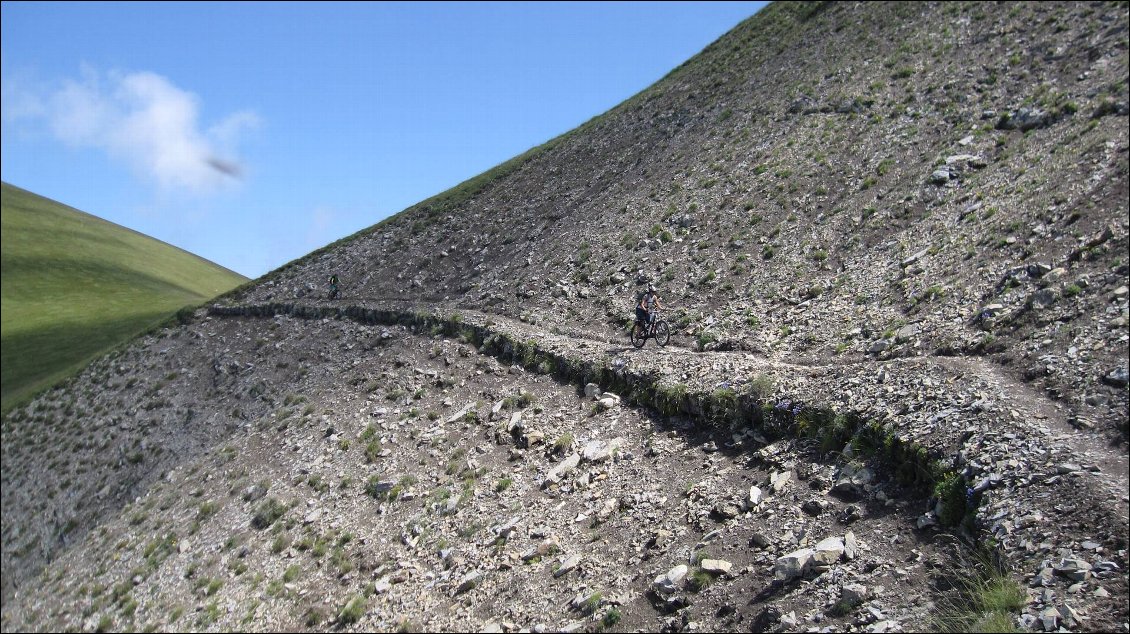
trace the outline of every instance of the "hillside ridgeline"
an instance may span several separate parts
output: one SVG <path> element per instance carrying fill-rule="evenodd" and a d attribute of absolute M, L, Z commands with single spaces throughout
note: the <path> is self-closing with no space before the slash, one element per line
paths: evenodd
<path fill-rule="evenodd" d="M 306 256 L 89 365 L 78 377 L 5 416 L 3 426 L 3 629 L 530 631 L 916 631 L 942 629 L 1124 630 L 1128 614 L 1127 341 L 1128 16 L 1124 3 L 795 3 L 770 5 L 645 91 L 581 127 L 400 214 Z M 649 282 L 660 287 L 675 334 L 667 347 L 632 348 L 625 333 L 636 291 Z M 331 272 L 342 278 L 342 296 L 326 300 L 324 281 Z"/>

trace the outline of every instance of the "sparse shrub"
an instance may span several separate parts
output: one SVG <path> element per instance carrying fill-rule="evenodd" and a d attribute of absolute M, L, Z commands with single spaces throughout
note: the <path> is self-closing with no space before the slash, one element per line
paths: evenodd
<path fill-rule="evenodd" d="M 194 310 L 192 306 L 187 306 L 180 309 L 176 312 L 176 320 L 179 325 L 187 325 L 192 323 Z"/>
<path fill-rule="evenodd" d="M 754 395 L 759 401 L 765 401 L 772 395 L 774 387 L 772 378 L 768 375 L 760 374 L 753 378 L 750 382 L 749 387 L 750 393 Z"/>
<path fill-rule="evenodd" d="M 270 549 L 272 553 L 277 554 L 281 552 L 290 546 L 291 542 L 289 535 L 285 532 L 276 536 L 276 537 L 273 541 Z"/>
<path fill-rule="evenodd" d="M 972 504 L 972 490 L 967 488 L 964 481 L 957 472 L 948 472 L 935 485 L 934 493 L 941 502 L 942 510 L 939 519 L 945 526 L 955 526 L 962 522 Z"/>
<path fill-rule="evenodd" d="M 287 510 L 286 506 L 273 497 L 270 497 L 258 506 L 252 518 L 252 526 L 257 529 L 262 530 L 268 528 L 277 520 L 285 514 Z"/>
<path fill-rule="evenodd" d="M 827 612 L 828 615 L 834 618 L 840 618 L 852 613 L 860 604 L 859 602 L 846 599 L 841 599 L 834 604 Z"/>
<path fill-rule="evenodd" d="M 1016 615 L 1028 602 L 1027 592 L 1010 577 L 1007 564 L 988 552 L 980 551 L 969 562 L 961 551 L 952 567 L 943 570 L 938 586 L 944 590 L 939 592 L 932 615 L 932 630 L 943 632 L 1016 632 Z"/>
<path fill-rule="evenodd" d="M 286 569 L 283 574 L 282 579 L 284 583 L 291 583 L 297 579 L 302 572 L 301 566 L 297 564 L 293 564 Z"/>
<path fill-rule="evenodd" d="M 708 586 L 713 580 L 713 576 L 708 572 L 700 568 L 695 570 L 690 576 L 688 580 L 688 588 L 695 593 L 700 592 Z"/>
<path fill-rule="evenodd" d="M 304 618 L 305 625 L 310 628 L 314 628 L 324 621 L 326 617 L 324 610 L 321 606 L 313 605 L 308 607 L 305 613 Z"/>
<path fill-rule="evenodd" d="M 365 451 L 365 456 L 368 462 L 373 463 L 377 461 L 383 448 L 379 440 L 380 439 L 373 438 L 366 444 Z"/>
<path fill-rule="evenodd" d="M 704 350 L 708 344 L 715 342 L 719 339 L 714 332 L 704 329 L 697 334 L 696 341 L 700 350 Z"/>
<path fill-rule="evenodd" d="M 363 597 L 354 595 L 339 612 L 338 620 L 341 624 L 346 625 L 357 623 L 364 614 L 366 607 L 366 602 Z"/>
<path fill-rule="evenodd" d="M 598 592 L 595 592 L 585 599 L 581 606 L 581 611 L 586 615 L 592 615 L 599 609 L 602 599 L 602 593 Z"/>
<path fill-rule="evenodd" d="M 655 394 L 656 401 L 656 405 L 663 414 L 668 416 L 677 414 L 681 411 L 682 405 L 687 393 L 687 386 L 680 383 L 669 387 L 665 387 L 661 385 L 657 386 Z"/>
<path fill-rule="evenodd" d="M 319 535 L 313 542 L 310 549 L 311 555 L 317 558 L 324 556 L 328 548 L 328 543 L 326 537 Z"/>
<path fill-rule="evenodd" d="M 198 624 L 202 627 L 207 627 L 220 618 L 220 609 L 216 601 L 211 601 L 206 605 L 204 610 L 198 618 Z"/>
<path fill-rule="evenodd" d="M 217 512 L 219 507 L 216 502 L 209 500 L 208 501 L 202 502 L 198 508 L 198 512 L 195 521 L 202 522 L 213 516 Z"/>
<path fill-rule="evenodd" d="M 574 442 L 574 438 L 572 434 L 567 431 L 558 437 L 553 444 L 553 450 L 557 453 L 562 453 L 570 448 Z"/>
<path fill-rule="evenodd" d="M 320 493 L 323 493 L 327 491 L 329 487 L 328 483 L 321 474 L 310 474 L 307 479 L 307 483 L 311 488 Z"/>

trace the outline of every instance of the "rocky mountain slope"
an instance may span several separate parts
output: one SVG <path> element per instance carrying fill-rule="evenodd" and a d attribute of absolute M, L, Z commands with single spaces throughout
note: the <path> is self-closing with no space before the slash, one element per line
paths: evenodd
<path fill-rule="evenodd" d="M 1117 4 L 1041 4 L 1000 7 L 954 4 L 828 5 L 780 6 L 740 26 L 643 94 L 513 165 L 415 207 L 341 245 L 305 259 L 249 292 L 248 299 L 292 299 L 336 270 L 352 299 L 425 298 L 568 326 L 620 328 L 642 281 L 658 283 L 688 338 L 720 347 L 760 352 L 779 359 L 832 357 L 875 358 L 933 354 L 989 356 L 1069 405 L 1073 414 L 1117 437 L 1126 438 L 1127 35 L 1125 9 Z"/>
<path fill-rule="evenodd" d="M 389 630 L 532 631 L 735 630 L 915 631 L 942 627 L 966 581 L 998 568 L 1021 589 L 1005 622 L 1031 630 L 1125 630 L 1128 622 L 1127 345 L 1127 12 L 1125 4 L 772 4 L 652 87 L 609 113 L 468 183 L 290 265 L 192 317 L 95 362 L 82 375 L 5 417 L 3 424 L 3 630 Z M 636 289 L 651 280 L 661 288 L 676 335 L 668 347 L 631 348 L 624 331 Z M 344 295 L 327 302 L 320 284 L 331 271 L 343 278 Z"/>

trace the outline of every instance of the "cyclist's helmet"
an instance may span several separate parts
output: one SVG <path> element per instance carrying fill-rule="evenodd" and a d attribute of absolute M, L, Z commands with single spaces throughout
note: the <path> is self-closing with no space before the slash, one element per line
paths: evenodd
<path fill-rule="evenodd" d="M 654 284 L 649 283 L 647 289 L 648 292 L 652 293 L 656 292 L 656 288 L 655 288 Z"/>

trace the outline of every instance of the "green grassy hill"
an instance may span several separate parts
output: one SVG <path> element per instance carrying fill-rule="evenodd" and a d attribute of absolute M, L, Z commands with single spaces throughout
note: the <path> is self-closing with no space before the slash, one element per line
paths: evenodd
<path fill-rule="evenodd" d="M 5 183 L 2 187 L 2 402 L 3 412 L 82 367 L 93 357 L 153 326 L 185 306 L 197 305 L 246 281 L 245 277 L 175 247 Z"/>

